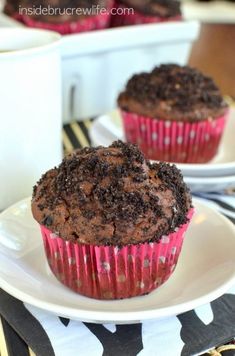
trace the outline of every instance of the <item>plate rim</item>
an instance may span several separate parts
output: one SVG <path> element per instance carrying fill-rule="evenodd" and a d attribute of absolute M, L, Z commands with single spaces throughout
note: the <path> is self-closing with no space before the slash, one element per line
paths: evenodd
<path fill-rule="evenodd" d="M 202 185 L 209 184 L 220 184 L 233 183 L 233 181 L 235 186 L 235 175 L 229 175 L 231 176 L 226 176 L 208 177 L 198 177 L 188 176 L 184 176 L 184 179 L 187 184 L 195 183 L 196 184 L 204 184 Z"/>
<path fill-rule="evenodd" d="M 97 311 L 93 310 L 84 310 L 84 308 L 80 309 L 79 306 L 75 308 L 66 306 L 62 306 L 59 304 L 45 301 L 37 298 L 15 287 L 8 283 L 0 276 L 0 280 L 1 288 L 11 295 L 18 299 L 35 307 L 40 308 L 56 315 L 70 318 L 76 320 L 97 323 L 112 323 L 119 324 L 138 323 L 145 320 L 149 320 L 163 318 L 176 315 L 198 307 L 211 301 L 221 296 L 231 287 L 235 284 L 235 273 L 231 276 L 220 286 L 206 294 L 183 303 L 160 308 L 153 308 L 148 310 L 126 311 L 122 312 L 118 311 L 102 310 Z M 214 209 L 204 203 L 199 199 L 194 198 L 192 202 L 199 206 L 201 206 L 216 215 L 225 224 L 235 233 L 235 227 L 231 221 Z M 10 209 L 20 204 L 29 202 L 29 197 L 16 203 L 5 210 L 0 215 L 0 219 L 3 214 L 7 213 Z"/>
<path fill-rule="evenodd" d="M 43 301 L 38 302 L 38 299 L 30 296 L 26 293 L 22 292 L 15 288 L 9 289 L 8 285 L 4 288 L 4 284 L 0 287 L 6 292 L 22 302 L 38 308 L 58 316 L 59 317 L 64 317 L 83 322 L 87 322 L 99 324 L 107 323 L 118 324 L 132 324 L 150 320 L 159 319 L 178 315 L 185 312 L 192 310 L 208 303 L 218 298 L 228 291 L 235 283 L 235 276 L 230 279 L 220 287 L 204 296 L 199 297 L 187 302 L 167 307 L 142 311 L 121 312 L 115 311 L 102 311 L 86 310 L 77 308 L 75 309 L 57 304 Z M 61 312 L 58 312 L 58 309 L 63 309 Z M 173 310 L 177 307 L 177 311 Z M 73 310 L 73 316 L 71 313 Z"/>
<path fill-rule="evenodd" d="M 185 163 L 176 163 L 178 168 L 184 172 L 190 172 L 188 171 L 197 172 L 202 171 L 203 175 L 204 174 L 208 171 L 211 175 L 213 171 L 224 170 L 232 170 L 235 175 L 235 158 L 234 160 L 230 162 L 218 163 L 193 164 Z M 94 128 L 97 123 L 102 117 L 106 116 L 110 117 L 114 115 L 118 115 L 119 117 L 118 108 L 114 108 L 116 109 L 110 111 L 95 118 L 95 119 L 92 123 L 91 127 L 90 132 L 91 141 L 94 141 L 94 137 L 92 128 Z M 235 121 L 235 108 L 231 107 L 230 109 L 229 118 L 233 116 L 234 116 L 234 123 Z"/>

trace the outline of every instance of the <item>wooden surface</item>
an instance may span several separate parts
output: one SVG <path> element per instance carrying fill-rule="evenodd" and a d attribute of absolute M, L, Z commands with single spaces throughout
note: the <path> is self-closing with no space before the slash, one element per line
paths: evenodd
<path fill-rule="evenodd" d="M 189 62 L 189 64 L 199 69 L 204 73 L 212 76 L 224 95 L 228 95 L 235 98 L 235 25 L 229 24 L 202 24 L 201 32 L 198 41 L 194 44 Z"/>

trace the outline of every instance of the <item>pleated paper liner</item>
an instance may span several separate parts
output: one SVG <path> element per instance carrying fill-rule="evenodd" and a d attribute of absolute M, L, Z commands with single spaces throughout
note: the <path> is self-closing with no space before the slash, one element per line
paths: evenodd
<path fill-rule="evenodd" d="M 181 21 L 183 16 L 179 15 L 166 18 L 158 16 L 151 16 L 143 14 L 135 10 L 133 11 L 131 7 L 129 7 L 129 8 L 122 4 L 117 3 L 115 4 L 116 8 L 115 15 L 112 15 L 111 24 L 112 27 L 126 26 L 142 24 L 161 23 L 166 22 L 177 21 Z"/>
<path fill-rule="evenodd" d="M 45 251 L 49 265 L 53 273 L 59 281 L 74 291 L 82 295 L 98 299 L 113 299 L 128 298 L 147 294 L 161 285 L 170 277 L 176 266 L 182 247 L 185 232 L 188 226 L 189 222 L 178 228 L 175 232 L 161 238 L 159 242 L 134 245 L 128 245 L 121 248 L 113 246 L 104 246 L 84 245 L 67 241 L 59 237 L 43 226 L 41 226 L 41 231 L 44 243 Z M 194 213 L 192 208 L 188 214 L 189 221 Z"/>
<path fill-rule="evenodd" d="M 211 160 L 217 153 L 227 119 L 228 113 L 216 119 L 210 119 L 197 122 L 169 121 L 137 115 L 137 114 L 121 111 L 126 139 L 129 142 L 138 144 L 140 148 L 148 159 L 181 163 L 205 163 Z"/>

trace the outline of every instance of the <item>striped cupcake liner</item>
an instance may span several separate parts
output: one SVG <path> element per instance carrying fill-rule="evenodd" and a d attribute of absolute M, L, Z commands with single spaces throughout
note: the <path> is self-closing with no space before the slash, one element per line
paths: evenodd
<path fill-rule="evenodd" d="M 121 111 L 126 139 L 129 142 L 138 144 L 140 148 L 148 159 L 172 162 L 181 163 L 205 163 L 211 160 L 217 153 L 227 119 L 228 113 L 216 119 L 210 119 L 197 122 L 192 122 L 169 121 L 137 115 L 137 114 Z"/>
<path fill-rule="evenodd" d="M 104 246 L 84 245 L 66 241 L 50 231 L 45 227 L 41 225 L 41 231 L 48 263 L 53 273 L 60 282 L 74 291 L 85 296 L 98 299 L 113 299 L 128 298 L 147 294 L 161 285 L 168 279 L 175 269 L 181 250 L 185 233 L 187 229 L 189 222 L 178 228 L 175 232 L 161 238 L 160 242 L 135 245 L 128 245 L 121 248 L 110 246 Z M 194 213 L 192 208 L 188 214 L 189 221 Z"/>

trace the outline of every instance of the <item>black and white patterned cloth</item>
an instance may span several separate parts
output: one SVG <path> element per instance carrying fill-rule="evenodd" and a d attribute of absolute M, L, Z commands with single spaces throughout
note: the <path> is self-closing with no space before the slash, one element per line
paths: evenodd
<path fill-rule="evenodd" d="M 235 286 L 221 297 L 210 303 L 177 316 L 149 321 L 134 325 L 102 325 L 85 323 L 58 317 L 47 312 L 15 299 L 3 291 L 0 291 L 0 313 L 2 316 L 5 333 L 8 337 L 11 333 L 7 331 L 10 325 L 25 343 L 34 351 L 37 356 L 129 356 L 183 356 L 200 355 L 217 346 L 226 343 L 235 337 Z M 228 195 L 215 193 L 208 194 L 198 194 L 197 197 L 226 216 L 235 223 L 235 194 Z M 13 351 L 13 347 L 19 347 L 17 340 L 9 348 L 12 356 L 25 355 L 19 348 Z M 235 355 L 232 350 L 222 355 Z"/>

